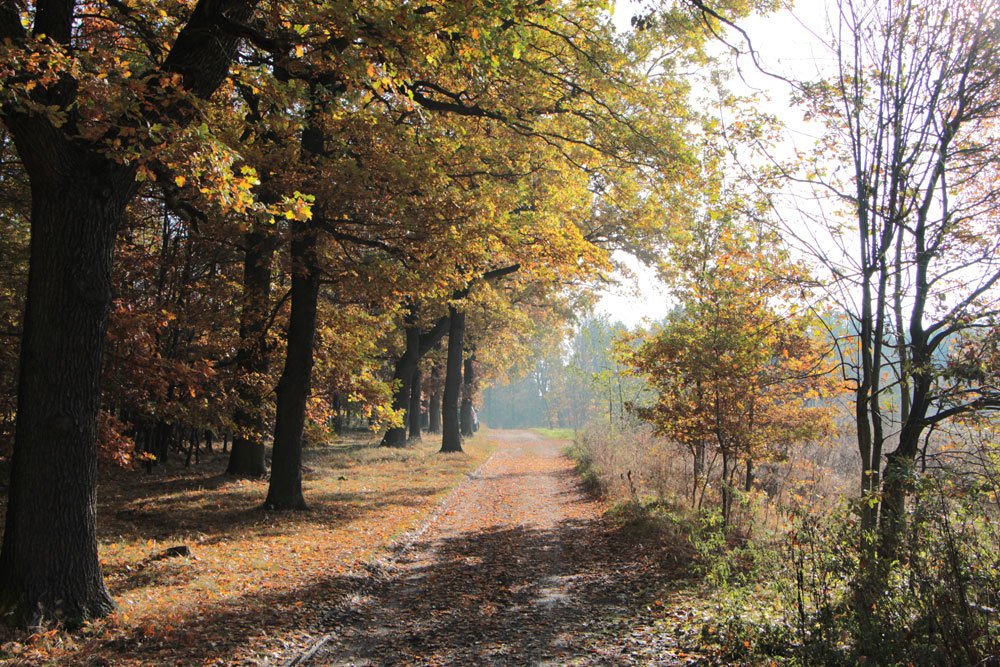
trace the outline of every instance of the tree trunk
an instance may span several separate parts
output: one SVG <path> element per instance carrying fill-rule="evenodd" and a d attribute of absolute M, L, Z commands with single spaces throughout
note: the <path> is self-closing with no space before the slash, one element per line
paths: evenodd
<path fill-rule="evenodd" d="M 697 507 L 698 489 L 704 472 L 705 464 L 705 459 L 706 445 L 703 440 L 699 440 L 693 446 L 693 469 L 692 492 L 692 508 Z"/>
<path fill-rule="evenodd" d="M 462 374 L 465 320 L 465 313 L 449 307 L 450 320 L 448 338 L 447 361 L 442 410 L 442 443 L 441 452 L 462 452 L 462 447 L 459 416 L 459 404 L 462 385 Z"/>
<path fill-rule="evenodd" d="M 428 410 L 429 412 L 429 422 L 428 433 L 440 434 L 442 430 L 442 420 L 441 416 L 442 408 L 442 393 L 440 387 L 436 386 L 430 394 Z"/>
<path fill-rule="evenodd" d="M 412 375 L 410 391 L 410 397 L 407 417 L 409 430 L 408 439 L 411 441 L 421 440 L 421 373 L 418 365 L 414 370 Z"/>
<path fill-rule="evenodd" d="M 722 461 L 721 496 L 723 525 L 728 526 L 731 512 L 732 498 L 732 469 L 735 466 L 730 466 L 730 458 L 725 448 L 721 448 Z"/>
<path fill-rule="evenodd" d="M 266 509 L 289 510 L 302 510 L 307 508 L 302 492 L 301 460 L 302 456 L 302 439 L 305 421 L 306 403 L 310 392 L 317 307 L 320 283 L 316 252 L 316 229 L 309 223 L 297 223 L 290 246 L 292 263 L 291 310 L 287 336 L 286 360 L 276 391 L 276 418 L 272 456 L 272 468 L 268 493 L 264 505 Z"/>
<path fill-rule="evenodd" d="M 244 263 L 243 296 L 240 327 L 240 347 L 237 360 L 237 373 L 240 379 L 239 393 L 240 405 L 233 415 L 236 429 L 226 474 L 247 478 L 262 477 L 266 475 L 264 436 L 266 425 L 263 409 L 265 403 L 260 380 L 269 367 L 265 336 L 269 311 L 274 241 L 270 235 L 259 231 L 249 231 L 244 236 L 246 247 Z"/>
<path fill-rule="evenodd" d="M 380 446 L 395 447 L 402 447 L 406 446 L 407 424 L 406 414 L 410 408 L 411 387 L 419 359 L 420 333 L 416 325 L 412 320 L 412 316 L 408 316 L 405 330 L 406 340 L 406 346 L 403 354 L 395 364 L 393 378 L 396 383 L 396 390 L 393 400 L 393 409 L 404 413 L 403 421 L 400 426 L 388 429 L 382 441 Z"/>
<path fill-rule="evenodd" d="M 471 437 L 474 433 L 473 414 L 473 405 L 472 398 L 474 391 L 474 383 L 475 379 L 474 370 L 474 355 L 471 355 L 465 359 L 462 388 L 462 396 L 460 410 L 460 422 L 461 432 L 463 436 Z"/>
<path fill-rule="evenodd" d="M 132 171 L 99 158 L 87 157 L 65 144 L 48 162 L 61 165 L 43 176 L 31 174 L 32 200 L 30 262 L 20 361 L 16 429 L 4 536 L 0 559 L 0 609 L 16 623 L 34 625 L 57 618 L 70 626 L 109 613 L 115 606 L 104 584 L 98 560 L 96 533 L 97 416 L 99 411 L 102 352 L 112 295 L 113 242 L 133 186 Z"/>

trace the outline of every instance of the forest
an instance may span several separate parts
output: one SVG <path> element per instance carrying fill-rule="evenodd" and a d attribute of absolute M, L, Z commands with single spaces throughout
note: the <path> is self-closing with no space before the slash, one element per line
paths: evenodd
<path fill-rule="evenodd" d="M 348 664 L 991 665 L 1000 661 L 1000 454 L 995 416 L 1000 396 L 1000 0 L 295 0 L 0 0 L 0 662 L 15 664 Z M 601 296 L 639 270 L 657 277 L 617 313 Z"/>

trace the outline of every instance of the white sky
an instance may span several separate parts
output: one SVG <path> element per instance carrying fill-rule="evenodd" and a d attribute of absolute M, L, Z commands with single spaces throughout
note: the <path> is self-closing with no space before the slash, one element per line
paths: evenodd
<path fill-rule="evenodd" d="M 750 38 L 764 70 L 800 80 L 816 78 L 828 56 L 822 37 L 826 32 L 827 0 L 798 0 L 793 8 L 763 17 L 752 17 L 738 22 Z M 654 271 L 629 258 L 615 256 L 626 262 L 635 277 L 623 277 L 623 285 L 605 290 L 595 309 L 631 327 L 664 318 L 671 306 L 666 288 L 657 278 Z M 815 134 L 802 119 L 802 112 L 790 103 L 791 87 L 780 80 L 761 73 L 747 54 L 736 59 L 740 74 L 735 77 L 732 85 L 737 92 L 762 91 L 771 99 L 763 108 L 778 117 L 786 126 L 786 140 L 779 150 L 785 157 L 797 150 L 807 150 L 815 142 Z M 623 0 L 616 4 L 615 20 L 621 30 L 628 30 L 631 16 L 642 3 L 631 0 Z M 730 31 L 730 42 L 745 52 L 748 48 L 740 35 Z M 726 48 L 720 45 L 720 53 Z"/>

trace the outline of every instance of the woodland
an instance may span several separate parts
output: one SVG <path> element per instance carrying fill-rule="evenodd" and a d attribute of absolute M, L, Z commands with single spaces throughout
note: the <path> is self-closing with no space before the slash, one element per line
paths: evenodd
<path fill-rule="evenodd" d="M 602 503 L 615 535 L 607 563 L 577 549 L 596 571 L 642 549 L 645 580 L 629 582 L 648 642 L 629 664 L 995 664 L 1000 658 L 1000 460 L 992 411 L 1000 407 L 1000 137 L 1000 2 L 993 0 L 827 0 L 812 70 L 777 71 L 761 61 L 749 23 L 792 7 L 782 0 L 376 0 L 273 3 L 260 0 L 0 0 L 0 483 L 4 521 L 0 561 L 0 659 L 17 664 L 262 664 L 298 649 L 322 608 L 371 564 L 372 550 L 417 527 L 447 494 L 489 459 L 503 428 L 539 428 L 540 437 L 564 439 L 582 483 Z M 601 286 L 623 279 L 630 260 L 654 269 L 662 281 L 667 318 L 630 329 L 593 311 Z M 783 87 L 793 115 L 781 118 L 743 78 L 748 69 Z M 672 663 L 655 651 L 669 638 Z"/>

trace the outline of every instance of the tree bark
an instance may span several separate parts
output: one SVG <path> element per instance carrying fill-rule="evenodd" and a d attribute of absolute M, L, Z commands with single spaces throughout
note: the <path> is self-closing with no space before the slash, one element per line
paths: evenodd
<path fill-rule="evenodd" d="M 464 368 L 462 388 L 462 396 L 460 410 L 460 424 L 461 432 L 463 436 L 471 437 L 474 433 L 473 414 L 473 403 L 472 398 L 474 391 L 475 374 L 474 373 L 474 355 L 471 355 L 464 360 Z"/>
<path fill-rule="evenodd" d="M 442 395 L 441 390 L 436 384 L 429 395 L 429 407 L 428 405 L 429 418 L 428 433 L 440 434 L 442 429 L 441 419 L 442 407 Z"/>
<path fill-rule="evenodd" d="M 407 325 L 405 329 L 406 345 L 403 355 L 395 363 L 393 378 L 397 387 L 393 400 L 393 409 L 406 413 L 400 426 L 388 429 L 382 441 L 380 446 L 395 447 L 402 447 L 406 446 L 407 426 L 407 417 L 410 407 L 411 387 L 419 359 L 420 333 L 411 315 L 407 317 Z"/>
<path fill-rule="evenodd" d="M 115 236 L 134 186 L 131 170 L 56 141 L 42 145 L 39 136 L 26 140 L 17 132 L 19 152 L 59 167 L 31 174 L 32 200 L 30 262 L 20 361 L 16 429 L 4 538 L 0 558 L 0 609 L 18 624 L 36 625 L 55 618 L 73 627 L 89 618 L 104 616 L 113 609 L 114 604 L 104 584 L 98 560 L 96 533 L 97 414 L 99 409 L 102 351 L 112 297 L 112 267 Z M 51 152 L 43 157 L 36 153 L 43 148 Z"/>
<path fill-rule="evenodd" d="M 733 492 L 732 483 L 732 477 L 734 466 L 730 466 L 730 458 L 727 448 L 721 448 L 722 461 L 721 496 L 723 525 L 728 527 L 730 518 Z"/>
<path fill-rule="evenodd" d="M 307 510 L 302 491 L 301 463 L 302 455 L 302 438 L 305 422 L 306 404 L 310 391 L 317 309 L 320 281 L 316 250 L 316 228 L 310 223 L 296 223 L 290 249 L 292 261 L 291 310 L 287 336 L 286 360 L 276 391 L 276 418 L 272 456 L 272 468 L 268 493 L 263 507 L 278 510 Z"/>
<path fill-rule="evenodd" d="M 274 240 L 270 235 L 259 231 L 249 231 L 244 236 L 246 247 L 244 263 L 243 296 L 240 329 L 240 347 L 237 360 L 237 372 L 240 379 L 239 393 L 241 404 L 234 415 L 236 429 L 226 474 L 248 478 L 262 477 L 266 475 L 264 436 L 266 424 L 263 408 L 265 402 L 259 377 L 267 373 L 269 365 L 265 338 L 270 301 Z"/>
<path fill-rule="evenodd" d="M 464 350 L 465 313 L 449 306 L 449 329 L 446 374 L 444 386 L 442 413 L 442 443 L 441 452 L 463 452 L 459 416 L 459 405 L 462 383 L 462 370 Z"/>
<path fill-rule="evenodd" d="M 413 371 L 410 390 L 410 397 L 407 416 L 408 426 L 408 441 L 416 441 L 421 439 L 421 383 L 422 379 L 419 365 Z"/>

